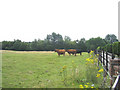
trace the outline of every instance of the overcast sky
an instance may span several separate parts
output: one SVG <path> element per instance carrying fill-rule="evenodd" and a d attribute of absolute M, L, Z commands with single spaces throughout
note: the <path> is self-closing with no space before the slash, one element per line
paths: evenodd
<path fill-rule="evenodd" d="M 19 39 L 23 41 L 32 41 L 35 39 L 42 39 L 42 40 L 46 38 L 47 34 L 52 34 L 50 33 L 54 32 L 61 34 L 64 38 L 65 35 L 71 37 L 72 41 L 77 39 L 79 40 L 84 37 L 87 40 L 92 37 L 97 37 L 99 36 L 103 38 L 108 34 L 115 34 L 118 38 L 118 1 L 120 0 L 0 0 L 0 34 L 0 41 L 6 40 L 8 41 L 12 41 L 15 39 Z"/>

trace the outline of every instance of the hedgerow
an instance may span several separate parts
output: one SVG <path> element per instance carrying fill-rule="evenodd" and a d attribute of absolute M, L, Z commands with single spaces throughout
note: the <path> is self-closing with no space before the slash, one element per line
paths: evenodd
<path fill-rule="evenodd" d="M 116 54 L 119 58 L 120 56 L 120 42 L 115 42 L 112 44 L 108 44 L 102 47 L 99 47 L 98 50 L 100 50 L 100 49 L 111 53 Z"/>

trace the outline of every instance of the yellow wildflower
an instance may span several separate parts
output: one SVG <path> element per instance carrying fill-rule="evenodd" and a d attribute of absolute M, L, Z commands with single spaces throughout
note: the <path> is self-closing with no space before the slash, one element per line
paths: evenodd
<path fill-rule="evenodd" d="M 79 85 L 80 88 L 84 88 L 83 85 Z"/>
<path fill-rule="evenodd" d="M 79 85 L 81 87 L 84 85 Z"/>
<path fill-rule="evenodd" d="M 87 87 L 88 89 L 88 85 L 84 85 L 86 89 Z"/>
<path fill-rule="evenodd" d="M 97 74 L 96 77 L 100 77 L 100 74 Z"/>
<path fill-rule="evenodd" d="M 97 72 L 103 72 L 103 69 L 101 69 Z"/>
<path fill-rule="evenodd" d="M 93 88 L 95 87 L 90 87 Z"/>
<path fill-rule="evenodd" d="M 88 58 L 85 60 L 90 61 L 90 59 Z"/>
<path fill-rule="evenodd" d="M 95 52 L 91 50 L 91 52 L 89 53 L 91 53 Z"/>
<path fill-rule="evenodd" d="M 63 68 L 64 69 L 68 66 L 64 65 Z"/>

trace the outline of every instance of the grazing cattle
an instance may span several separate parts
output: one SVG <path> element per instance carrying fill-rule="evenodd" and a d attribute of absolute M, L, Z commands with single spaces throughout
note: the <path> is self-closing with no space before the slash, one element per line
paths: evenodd
<path fill-rule="evenodd" d="M 76 56 L 77 50 L 75 49 L 70 49 L 66 50 L 68 53 L 70 56 L 72 54 Z"/>
<path fill-rule="evenodd" d="M 81 55 L 82 55 L 82 51 L 79 49 L 75 49 L 78 51 L 76 53 L 80 54 Z"/>
<path fill-rule="evenodd" d="M 58 57 L 59 56 L 63 54 L 65 57 L 65 51 L 67 50 L 63 49 L 55 49 L 55 53 L 56 51 L 58 53 Z"/>

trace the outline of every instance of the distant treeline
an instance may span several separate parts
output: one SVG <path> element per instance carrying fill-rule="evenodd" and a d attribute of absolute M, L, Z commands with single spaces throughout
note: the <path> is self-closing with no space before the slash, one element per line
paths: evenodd
<path fill-rule="evenodd" d="M 18 40 L 10 41 L 2 41 L 2 49 L 5 50 L 10 50 L 25 51 L 52 51 L 57 48 L 58 49 L 80 49 L 82 51 L 93 50 L 97 49 L 98 46 L 102 46 L 101 47 L 107 44 L 107 43 L 111 43 L 116 42 L 118 41 L 115 35 L 114 34 L 110 34 L 106 35 L 107 36 L 103 39 L 99 37 L 95 38 L 90 38 L 89 40 L 85 40 L 85 38 L 80 38 L 82 39 L 78 40 L 71 41 L 71 38 L 69 36 L 65 36 L 63 39 L 62 35 L 58 34 L 57 35 L 54 31 L 51 35 L 47 35 L 47 36 L 44 40 L 36 39 L 34 41 L 30 42 L 24 42 L 20 40 L 16 39 Z"/>

